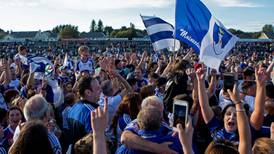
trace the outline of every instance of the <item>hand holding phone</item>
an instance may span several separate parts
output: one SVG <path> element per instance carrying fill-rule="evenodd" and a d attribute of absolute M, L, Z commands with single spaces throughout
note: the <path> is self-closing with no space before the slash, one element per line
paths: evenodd
<path fill-rule="evenodd" d="M 224 84 L 223 91 L 226 92 L 227 92 L 228 89 L 230 89 L 230 91 L 233 91 L 233 88 L 235 83 L 235 79 L 233 74 L 231 73 L 225 73 L 224 76 Z"/>
<path fill-rule="evenodd" d="M 178 123 L 182 124 L 182 127 L 185 128 L 187 122 L 188 116 L 188 111 L 189 109 L 188 102 L 180 100 L 174 99 L 173 108 L 173 124 L 172 124 L 175 129 L 176 129 Z"/>

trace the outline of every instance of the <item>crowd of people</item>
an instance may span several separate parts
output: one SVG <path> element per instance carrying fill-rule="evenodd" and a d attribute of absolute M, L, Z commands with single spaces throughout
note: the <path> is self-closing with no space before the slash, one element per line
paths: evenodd
<path fill-rule="evenodd" d="M 0 153 L 22 154 L 51 153 L 83 154 L 92 153 L 96 154 L 117 153 L 135 154 L 140 153 L 154 153 L 175 154 L 180 153 L 193 154 L 208 154 L 231 153 L 249 154 L 274 153 L 274 59 L 274 51 L 268 43 L 238 43 L 231 53 L 226 57 L 218 70 L 211 69 L 199 62 L 198 55 L 190 48 L 183 48 L 178 52 L 171 52 L 159 51 L 155 52 L 147 51 L 151 46 L 138 48 L 139 43 L 128 44 L 119 42 L 108 46 L 94 47 L 82 43 L 49 45 L 33 44 L 22 45 L 18 44 L 1 44 L 0 77 Z M 188 110 L 186 123 L 174 123 L 174 100 L 183 101 L 187 103 Z M 227 82 L 227 75 L 232 75 L 234 79 Z M 42 73 L 42 77 L 37 77 L 36 73 Z"/>

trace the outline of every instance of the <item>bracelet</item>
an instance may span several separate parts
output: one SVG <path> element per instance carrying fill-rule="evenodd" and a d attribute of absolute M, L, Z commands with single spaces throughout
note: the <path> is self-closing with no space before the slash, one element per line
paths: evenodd
<path fill-rule="evenodd" d="M 240 110 L 236 110 L 236 112 L 245 112 L 245 109 L 238 109 Z"/>
<path fill-rule="evenodd" d="M 241 101 L 237 101 L 235 104 L 235 105 L 240 104 L 243 102 Z"/>

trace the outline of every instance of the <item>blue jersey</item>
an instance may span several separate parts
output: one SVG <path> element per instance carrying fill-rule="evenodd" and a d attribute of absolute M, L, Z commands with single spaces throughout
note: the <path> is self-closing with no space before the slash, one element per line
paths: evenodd
<path fill-rule="evenodd" d="M 165 135 L 162 133 L 164 128 L 165 127 L 161 127 L 160 129 L 154 131 L 150 131 L 140 130 L 138 132 L 138 136 L 139 136 L 149 141 L 157 143 L 172 142 L 172 144 L 168 147 L 175 151 L 179 153 L 181 153 L 183 152 L 182 147 L 178 138 L 179 137 L 172 137 L 172 135 Z M 123 145 L 117 149 L 116 153 L 119 154 L 150 154 L 152 153 L 148 152 L 137 150 L 131 149 L 127 147 L 124 145 Z"/>
<path fill-rule="evenodd" d="M 215 117 L 213 117 L 207 124 L 207 126 L 209 129 L 212 137 L 214 141 L 222 140 L 226 140 L 230 141 L 236 145 L 240 144 L 239 143 L 239 136 L 237 131 L 235 131 L 231 133 L 227 132 L 225 129 L 222 125 L 220 121 Z M 264 129 L 259 130 L 255 130 L 251 125 L 250 128 L 252 140 L 252 144 L 260 134 L 266 134 Z"/>
<path fill-rule="evenodd" d="M 69 111 L 67 121 L 68 119 L 68 127 L 70 131 L 70 134 L 72 143 L 74 143 L 92 131 L 90 120 L 90 112 L 96 109 L 99 105 L 95 103 L 93 103 L 86 101 L 82 100 L 73 105 Z"/>

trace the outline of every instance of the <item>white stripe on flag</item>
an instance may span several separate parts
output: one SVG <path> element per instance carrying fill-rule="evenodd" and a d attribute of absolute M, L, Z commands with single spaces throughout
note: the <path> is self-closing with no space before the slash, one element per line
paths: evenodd
<path fill-rule="evenodd" d="M 166 23 L 167 24 L 162 23 L 161 24 L 157 24 L 147 27 L 147 31 L 148 35 L 150 35 L 154 34 L 158 32 L 165 31 L 171 31 L 173 32 L 174 30 L 171 25 Z"/>
<path fill-rule="evenodd" d="M 157 41 L 153 43 L 154 51 L 158 51 L 156 50 L 159 49 L 168 48 L 170 52 L 171 51 L 174 51 L 174 39 L 164 39 Z M 175 41 L 175 51 L 179 50 L 180 48 L 180 41 L 176 40 Z"/>

